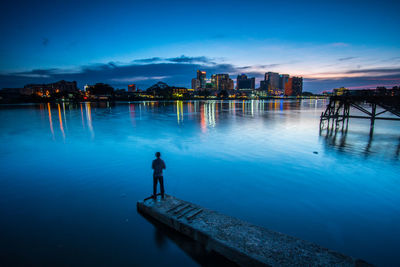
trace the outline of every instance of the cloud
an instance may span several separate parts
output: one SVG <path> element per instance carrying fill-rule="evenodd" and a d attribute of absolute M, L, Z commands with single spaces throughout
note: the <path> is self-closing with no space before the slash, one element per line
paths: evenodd
<path fill-rule="evenodd" d="M 362 69 L 359 65 L 357 69 L 355 69 L 339 72 L 329 72 L 315 73 L 307 75 L 305 76 L 308 78 L 313 78 L 321 80 L 328 79 L 340 79 L 354 77 L 362 77 L 366 78 L 371 77 L 375 78 L 387 75 L 395 75 L 400 76 L 400 69 L 399 67 L 389 68 L 376 68 Z"/>
<path fill-rule="evenodd" d="M 349 45 L 349 44 L 342 42 L 337 42 L 329 44 L 334 47 L 348 47 Z"/>
<path fill-rule="evenodd" d="M 400 75 L 384 75 L 386 76 L 373 77 L 375 76 L 363 77 L 365 76 L 357 77 L 352 77 L 330 78 L 305 78 L 303 83 L 304 87 L 303 91 L 321 92 L 327 90 L 331 90 L 334 88 L 345 87 L 351 89 L 370 89 L 375 88 L 378 86 L 384 86 L 389 88 L 400 85 Z"/>
<path fill-rule="evenodd" d="M 180 56 L 180 57 L 164 59 L 162 62 L 157 62 L 159 58 L 156 58 L 134 61 L 130 64 L 122 64 L 111 62 L 104 64 L 95 64 L 83 66 L 73 69 L 58 69 L 54 68 L 46 69 L 37 69 L 29 71 L 9 73 L 0 75 L 0 88 L 13 87 L 21 87 L 29 83 L 48 83 L 62 80 L 77 81 L 80 88 L 85 84 L 93 84 L 99 82 L 103 82 L 108 83 L 117 88 L 126 88 L 128 84 L 136 83 L 142 90 L 161 80 L 171 85 L 190 87 L 191 79 L 195 77 L 198 69 L 206 71 L 209 76 L 214 73 L 228 73 L 235 74 L 240 72 L 234 65 L 228 64 L 210 64 L 211 61 L 205 57 L 188 57 Z M 151 63 L 144 64 L 145 60 Z"/>
<path fill-rule="evenodd" d="M 130 76 L 132 77 L 116 78 L 111 79 L 111 81 L 119 83 L 130 83 L 133 81 L 137 82 L 138 81 L 158 80 L 164 80 L 168 78 L 170 78 L 170 76 Z"/>
<path fill-rule="evenodd" d="M 400 68 L 396 67 L 397 68 L 376 68 L 364 69 L 350 70 L 345 73 L 354 74 L 370 74 L 383 75 L 389 73 L 400 74 Z"/>
<path fill-rule="evenodd" d="M 137 63 L 151 63 L 158 62 L 162 60 L 160 57 L 151 57 L 153 58 L 137 59 L 132 61 L 132 62 Z"/>
<path fill-rule="evenodd" d="M 259 68 L 274 68 L 282 65 L 283 64 L 279 64 L 275 63 L 277 64 L 272 64 L 262 65 L 258 65 Z"/>
<path fill-rule="evenodd" d="M 145 89 L 152 85 L 158 81 L 163 81 L 170 85 L 190 87 L 191 79 L 196 77 L 196 71 L 200 69 L 207 72 L 207 77 L 210 78 L 211 74 L 225 73 L 229 73 L 234 81 L 237 75 L 244 72 L 250 77 L 256 77 L 258 87 L 259 82 L 263 77 L 265 71 L 271 68 L 283 64 L 277 64 L 246 66 L 236 66 L 232 64 L 224 63 L 215 63 L 211 64 L 212 60 L 206 57 L 193 57 L 179 56 L 181 57 L 163 58 L 156 57 L 147 59 L 140 59 L 133 61 L 129 64 L 123 64 L 115 62 L 111 62 L 103 64 L 92 64 L 70 69 L 55 68 L 43 69 L 36 69 L 28 71 L 0 74 L 0 88 L 21 87 L 30 83 L 46 83 L 55 82 L 60 80 L 77 81 L 78 87 L 82 88 L 84 84 L 93 84 L 98 82 L 102 82 L 110 84 L 116 88 L 127 88 L 128 84 L 134 83 L 141 89 Z M 368 69 L 354 69 L 342 72 L 332 73 L 318 73 L 306 76 L 304 79 L 304 91 L 319 92 L 343 86 L 348 87 L 358 87 L 362 88 L 377 87 L 374 85 L 391 86 L 400 85 L 400 68 L 370 68 Z"/>
<path fill-rule="evenodd" d="M 339 58 L 338 61 L 346 61 L 357 58 L 358 57 L 346 57 L 342 58 Z"/>
<path fill-rule="evenodd" d="M 33 77 L 44 78 L 48 78 L 53 74 L 57 72 L 57 69 L 53 68 L 49 68 L 51 69 L 34 69 L 30 71 L 23 72 L 19 72 L 13 73 L 13 75 L 23 77 L 28 77 L 35 78 Z"/>
<path fill-rule="evenodd" d="M 131 62 L 136 63 L 143 63 L 147 64 L 152 63 L 166 63 L 170 62 L 175 63 L 200 63 L 213 65 L 216 64 L 213 60 L 207 57 L 203 56 L 194 57 L 190 57 L 183 55 L 182 55 L 178 57 L 166 58 L 156 57 L 141 59 L 137 59 Z"/>
<path fill-rule="evenodd" d="M 183 63 L 200 63 L 213 64 L 217 64 L 210 59 L 204 56 L 196 57 L 189 57 L 182 55 L 183 56 L 172 58 L 165 59 L 170 62 Z"/>

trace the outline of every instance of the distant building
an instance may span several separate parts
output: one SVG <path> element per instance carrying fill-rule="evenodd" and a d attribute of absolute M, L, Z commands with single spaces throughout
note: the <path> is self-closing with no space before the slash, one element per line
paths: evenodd
<path fill-rule="evenodd" d="M 87 93 L 91 96 L 100 96 L 109 97 L 113 95 L 114 93 L 114 88 L 107 84 L 103 83 L 97 83 L 94 85 L 90 85 L 87 89 Z"/>
<path fill-rule="evenodd" d="M 136 85 L 135 84 L 131 84 L 129 85 L 128 86 L 128 92 L 135 92 L 136 90 Z"/>
<path fill-rule="evenodd" d="M 238 90 L 243 89 L 255 89 L 255 78 L 248 78 L 247 75 L 243 74 L 239 75 L 237 77 L 236 89 Z"/>
<path fill-rule="evenodd" d="M 199 80 L 200 89 L 201 88 L 205 88 L 206 82 L 206 72 L 204 71 L 197 70 L 197 80 Z"/>
<path fill-rule="evenodd" d="M 214 90 L 219 90 L 217 91 L 226 90 L 232 90 L 234 89 L 234 85 L 233 80 L 229 78 L 229 74 L 213 74 L 211 78 L 211 82 Z"/>
<path fill-rule="evenodd" d="M 338 95 L 336 96 L 344 95 L 346 91 L 348 91 L 350 90 L 344 87 L 339 87 L 341 88 L 337 88 L 333 89 L 333 95 Z"/>
<path fill-rule="evenodd" d="M 290 78 L 289 78 L 287 83 L 285 85 L 284 94 L 287 96 L 299 96 L 302 94 L 303 84 L 303 78 L 301 77 L 292 77 Z"/>
<path fill-rule="evenodd" d="M 267 83 L 268 89 L 267 89 L 269 94 L 272 95 L 280 95 L 281 91 L 280 93 L 279 80 L 280 80 L 279 73 L 272 72 L 269 72 L 265 73 L 265 79 L 264 79 Z"/>
<path fill-rule="evenodd" d="M 191 82 L 191 87 L 192 89 L 197 90 L 201 88 L 200 85 L 200 80 L 196 79 L 198 78 L 193 78 Z"/>
<path fill-rule="evenodd" d="M 192 89 L 193 89 L 197 90 L 206 88 L 206 73 L 205 71 L 197 70 L 197 74 L 196 78 L 192 79 L 191 84 Z"/>
<path fill-rule="evenodd" d="M 288 78 L 288 82 L 285 84 L 284 93 L 287 96 L 292 96 L 293 94 L 292 83 L 293 85 L 293 78 Z"/>
<path fill-rule="evenodd" d="M 61 80 L 61 81 L 53 83 L 45 84 L 28 84 L 23 87 L 27 91 L 32 91 L 32 94 L 45 95 L 50 95 L 56 93 L 63 93 L 67 92 L 68 93 L 77 92 L 78 90 L 76 81 L 70 82 L 63 80 Z"/>
<path fill-rule="evenodd" d="M 300 96 L 302 94 L 303 88 L 303 78 L 301 77 L 292 77 L 292 86 L 293 94 L 296 96 Z"/>
<path fill-rule="evenodd" d="M 267 72 L 264 76 L 264 80 L 262 81 L 260 81 L 260 90 L 262 90 L 267 91 L 269 95 L 280 95 L 283 93 L 283 89 L 281 89 L 280 84 L 280 77 L 279 73 L 271 72 Z"/>
<path fill-rule="evenodd" d="M 324 91 L 323 90 L 322 95 L 327 96 L 332 96 L 333 93 L 330 91 Z"/>
<path fill-rule="evenodd" d="M 32 95 L 32 90 L 27 90 L 24 88 L 4 88 L 0 90 L 0 101 L 4 99 L 10 100 L 13 101 L 17 100 L 22 96 L 28 96 Z"/>
<path fill-rule="evenodd" d="M 260 87 L 259 89 L 263 91 L 267 91 L 268 90 L 268 86 L 267 81 L 263 80 L 261 80 L 260 83 Z"/>
<path fill-rule="evenodd" d="M 281 92 L 282 95 L 285 91 L 285 86 L 289 79 L 289 75 L 287 74 L 281 74 L 279 80 L 279 88 Z"/>

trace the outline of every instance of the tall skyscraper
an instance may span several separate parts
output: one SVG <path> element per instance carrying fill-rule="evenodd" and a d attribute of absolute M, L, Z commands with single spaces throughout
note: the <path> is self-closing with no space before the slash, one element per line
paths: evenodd
<path fill-rule="evenodd" d="M 191 88 L 195 90 L 196 90 L 200 88 L 200 80 L 196 79 L 198 78 L 193 78 L 191 82 Z"/>
<path fill-rule="evenodd" d="M 206 87 L 206 72 L 204 71 L 197 70 L 197 77 L 193 79 L 192 79 L 191 83 L 192 89 L 198 90 L 199 89 L 205 89 Z"/>
<path fill-rule="evenodd" d="M 243 89 L 255 89 L 255 78 L 248 78 L 247 75 L 243 74 L 237 76 L 237 80 L 236 87 L 238 90 Z"/>
<path fill-rule="evenodd" d="M 293 78 L 289 78 L 287 83 L 285 85 L 284 94 L 287 96 L 292 96 L 293 92 L 292 87 Z"/>
<path fill-rule="evenodd" d="M 128 92 L 135 92 L 136 90 L 136 85 L 135 84 L 131 84 L 129 85 L 128 86 Z"/>
<path fill-rule="evenodd" d="M 283 94 L 285 90 L 285 84 L 288 82 L 289 76 L 288 74 L 282 74 L 280 75 L 279 84 L 279 89 L 281 90 L 281 94 Z"/>
<path fill-rule="evenodd" d="M 269 72 L 265 73 L 265 79 L 263 79 L 267 82 L 268 88 L 268 93 L 271 95 L 278 95 L 279 93 L 279 73 L 272 72 Z"/>
<path fill-rule="evenodd" d="M 286 96 L 298 96 L 302 94 L 303 80 L 303 78 L 301 77 L 293 77 L 289 78 L 287 83 L 285 84 L 285 88 L 284 92 Z"/>
<path fill-rule="evenodd" d="M 204 71 L 197 70 L 197 79 L 199 80 L 200 88 L 205 88 L 206 80 L 206 72 Z"/>
<path fill-rule="evenodd" d="M 211 78 L 211 82 L 214 90 L 232 90 L 234 89 L 234 85 L 233 80 L 229 78 L 229 74 L 213 74 Z"/>
<path fill-rule="evenodd" d="M 302 94 L 303 84 L 303 78 L 301 77 L 292 77 L 293 81 L 292 80 L 292 85 L 293 95 L 298 96 Z"/>
<path fill-rule="evenodd" d="M 260 87 L 259 89 L 263 91 L 267 91 L 268 90 L 268 86 L 267 81 L 263 80 L 261 80 L 260 83 Z"/>

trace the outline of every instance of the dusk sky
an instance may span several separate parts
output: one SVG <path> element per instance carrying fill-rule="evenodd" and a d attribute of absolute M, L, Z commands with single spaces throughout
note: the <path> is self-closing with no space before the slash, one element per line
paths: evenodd
<path fill-rule="evenodd" d="M 207 79 L 214 73 L 229 73 L 235 81 L 237 74 L 244 73 L 257 78 L 257 88 L 264 72 L 271 71 L 305 77 L 303 91 L 319 92 L 342 86 L 353 88 L 371 88 L 381 85 L 389 87 L 400 84 L 400 1 L 91 1 L 16 1 L 1 1 L 0 32 L 2 39 L 0 46 L 0 87 L 21 87 L 28 83 L 44 83 L 62 80 L 76 80 L 80 89 L 87 83 L 106 82 L 118 88 L 127 88 L 128 83 L 136 83 L 142 90 L 160 80 L 172 85 L 189 87 L 197 69 L 207 70 Z"/>

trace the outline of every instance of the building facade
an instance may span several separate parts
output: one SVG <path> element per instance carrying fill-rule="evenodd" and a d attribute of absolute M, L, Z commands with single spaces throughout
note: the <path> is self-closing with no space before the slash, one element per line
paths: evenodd
<path fill-rule="evenodd" d="M 136 85 L 135 84 L 131 84 L 129 85 L 128 86 L 128 92 L 135 92 L 136 90 Z"/>
<path fill-rule="evenodd" d="M 206 71 L 203 71 L 197 70 L 197 79 L 199 82 L 199 87 L 203 89 L 205 88 L 206 82 Z"/>
<path fill-rule="evenodd" d="M 236 89 L 238 90 L 245 89 L 255 89 L 255 78 L 248 78 L 247 75 L 243 74 L 239 75 L 237 77 Z"/>
<path fill-rule="evenodd" d="M 232 90 L 234 89 L 234 85 L 233 80 L 229 78 L 229 74 L 213 74 L 211 78 L 211 81 L 213 89 L 216 90 L 220 91 L 223 90 Z"/>
<path fill-rule="evenodd" d="M 300 96 L 302 94 L 303 86 L 303 78 L 301 77 L 292 77 L 292 87 L 293 95 L 296 96 Z"/>
<path fill-rule="evenodd" d="M 32 94 L 45 95 L 50 95 L 56 93 L 63 93 L 67 92 L 68 93 L 77 92 L 78 90 L 76 81 L 69 82 L 64 80 L 61 80 L 61 81 L 53 83 L 45 84 L 28 84 L 24 86 L 24 90 L 32 92 Z"/>
<path fill-rule="evenodd" d="M 284 94 L 285 90 L 285 86 L 289 79 L 289 75 L 287 74 L 280 74 L 279 84 L 279 88 L 281 92 L 281 94 Z"/>
<path fill-rule="evenodd" d="M 197 70 L 197 74 L 196 78 L 193 78 L 191 82 L 191 85 L 192 89 L 197 90 L 205 89 L 206 87 L 206 73 L 205 71 Z"/>

